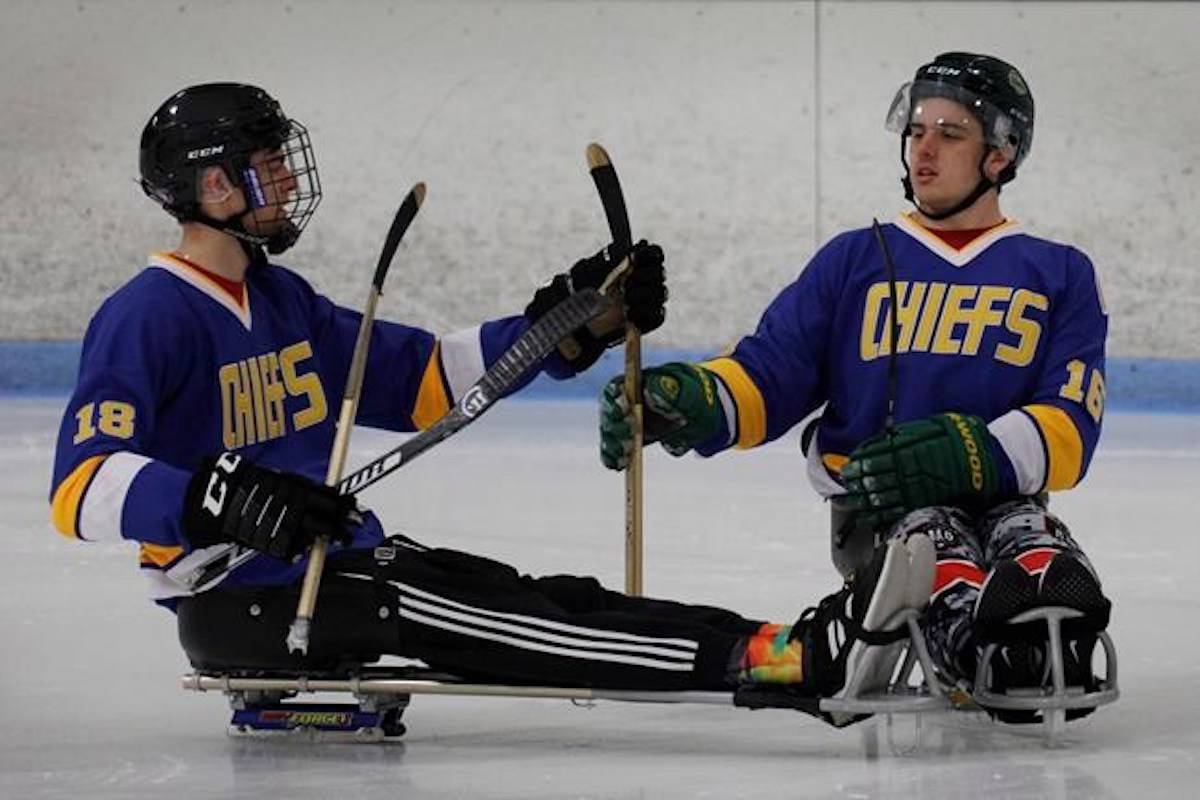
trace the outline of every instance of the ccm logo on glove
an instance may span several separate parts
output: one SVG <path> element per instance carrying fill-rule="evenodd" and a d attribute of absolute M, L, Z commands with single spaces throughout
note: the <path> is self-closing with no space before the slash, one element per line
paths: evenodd
<path fill-rule="evenodd" d="M 203 496 L 202 507 L 215 517 L 219 517 L 223 510 L 229 487 L 227 477 L 233 474 L 242 457 L 232 453 L 224 452 L 217 458 L 210 476 L 207 488 Z"/>
<path fill-rule="evenodd" d="M 291 560 L 303 554 L 318 536 L 328 536 L 331 540 L 347 544 L 352 540 L 354 527 L 362 522 L 353 496 L 340 494 L 336 488 L 317 483 L 303 476 L 256 465 L 237 454 L 226 452 L 203 462 L 189 483 L 184 506 L 183 529 L 194 549 L 232 542 L 280 559 Z"/>

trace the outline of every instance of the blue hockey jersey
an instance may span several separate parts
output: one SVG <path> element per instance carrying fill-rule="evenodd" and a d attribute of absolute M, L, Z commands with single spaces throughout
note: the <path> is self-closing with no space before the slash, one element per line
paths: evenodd
<path fill-rule="evenodd" d="M 155 253 L 148 267 L 112 295 L 94 316 L 85 335 L 77 386 L 65 411 L 58 437 L 51 496 L 54 527 L 69 537 L 88 540 L 134 540 L 140 543 L 140 562 L 154 598 L 164 599 L 192 592 L 198 569 L 229 546 L 192 550 L 181 528 L 182 505 L 190 476 L 203 457 L 234 449 L 254 462 L 324 480 L 349 365 L 361 317 L 318 294 L 296 273 L 275 264 L 249 268 L 240 302 L 199 269 L 169 254 Z M 437 421 L 529 325 L 523 317 L 508 317 L 440 338 L 422 329 L 375 321 L 357 417 L 360 424 L 398 431 L 420 430 Z M 225 578 L 227 583 L 276 584 L 294 581 L 305 567 L 258 556 Z M 352 546 L 371 546 L 382 537 L 379 521 L 369 513 Z M 543 366 L 556 377 L 568 377 L 571 369 L 555 357 Z"/>
<path fill-rule="evenodd" d="M 855 446 L 884 429 L 888 403 L 891 313 L 896 313 L 898 382 L 894 420 L 901 422 L 951 410 L 983 417 L 996 441 L 1003 485 L 1023 495 L 1072 487 L 1085 475 L 1100 432 L 1105 397 L 1104 376 L 1107 316 L 1092 263 L 1075 248 L 1025 235 L 1012 220 L 987 231 L 959 251 L 906 215 L 881 228 L 896 267 L 896 309 L 892 308 L 887 268 L 872 228 L 840 234 L 817 253 L 796 281 L 784 289 L 765 311 L 755 333 L 742 339 L 731 353 L 703 365 L 718 375 L 729 428 L 697 449 L 707 456 L 731 446 L 748 448 L 779 437 L 823 405 L 816 436 L 809 450 L 809 478 L 825 497 L 841 492 L 837 475 Z"/>

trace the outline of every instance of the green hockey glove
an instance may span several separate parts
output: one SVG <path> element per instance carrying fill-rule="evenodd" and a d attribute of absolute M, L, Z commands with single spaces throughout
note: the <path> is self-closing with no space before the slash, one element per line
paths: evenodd
<path fill-rule="evenodd" d="M 644 370 L 642 375 L 644 444 L 659 441 L 670 454 L 680 456 L 716 434 L 725 425 L 724 414 L 717 393 L 715 379 L 708 371 L 696 364 L 674 362 Z M 619 376 L 611 379 L 602 392 L 600 414 L 601 461 L 610 469 L 621 470 L 626 469 L 633 444 L 632 417 L 624 391 L 624 378 Z"/>
<path fill-rule="evenodd" d="M 938 505 L 957 505 L 971 510 L 987 506 L 999 493 L 998 471 L 990 449 L 991 435 L 980 417 L 953 413 L 945 413 L 900 424 L 860 444 L 840 473 L 846 489 L 845 503 L 855 514 L 857 527 L 873 530 L 884 530 L 907 513 L 919 508 Z"/>

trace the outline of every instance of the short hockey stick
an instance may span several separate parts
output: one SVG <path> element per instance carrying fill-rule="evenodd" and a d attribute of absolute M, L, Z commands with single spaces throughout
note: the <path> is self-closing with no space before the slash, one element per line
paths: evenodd
<path fill-rule="evenodd" d="M 634 324 L 626 322 L 624 387 L 632 418 L 633 447 L 629 457 L 625 483 L 625 594 L 640 596 L 643 591 L 643 419 L 641 373 L 641 333 Z M 601 200 L 614 244 L 625 251 L 632 245 L 631 229 L 622 190 L 616 172 L 606 151 L 598 143 L 590 143 L 586 151 L 589 169 Z"/>
<path fill-rule="evenodd" d="M 353 352 L 325 482 L 327 486 L 337 486 L 344 468 L 351 431 L 354 425 L 365 370 L 373 324 L 384 281 L 399 244 L 423 203 L 426 189 L 424 183 L 417 183 L 409 192 L 394 216 L 382 248 L 362 315 Z M 291 625 L 286 640 L 289 653 L 307 654 L 311 622 L 315 608 L 329 540 L 329 536 L 320 536 L 313 542 L 302 586 L 296 616 Z"/>
<path fill-rule="evenodd" d="M 427 450 L 456 433 L 479 417 L 499 399 L 510 391 L 565 337 L 607 309 L 610 301 L 595 289 L 587 288 L 570 295 L 548 312 L 519 337 L 447 413 L 431 426 L 343 479 L 339 484 L 339 491 L 344 494 L 355 494 L 378 481 Z"/>

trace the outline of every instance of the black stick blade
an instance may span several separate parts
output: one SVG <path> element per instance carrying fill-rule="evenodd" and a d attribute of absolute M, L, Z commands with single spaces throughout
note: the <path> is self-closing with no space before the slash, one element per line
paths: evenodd
<path fill-rule="evenodd" d="M 587 158 L 590 172 L 601 200 L 613 241 L 618 247 L 628 248 L 632 243 L 631 230 L 625 202 L 619 180 L 608 153 L 602 146 L 596 143 L 590 143 L 587 148 Z"/>
<path fill-rule="evenodd" d="M 379 259 L 376 271 L 372 282 L 377 292 L 382 293 L 383 283 L 396 251 L 401 241 L 424 201 L 426 190 L 424 182 L 417 182 L 408 193 L 396 213 L 387 234 Z"/>

